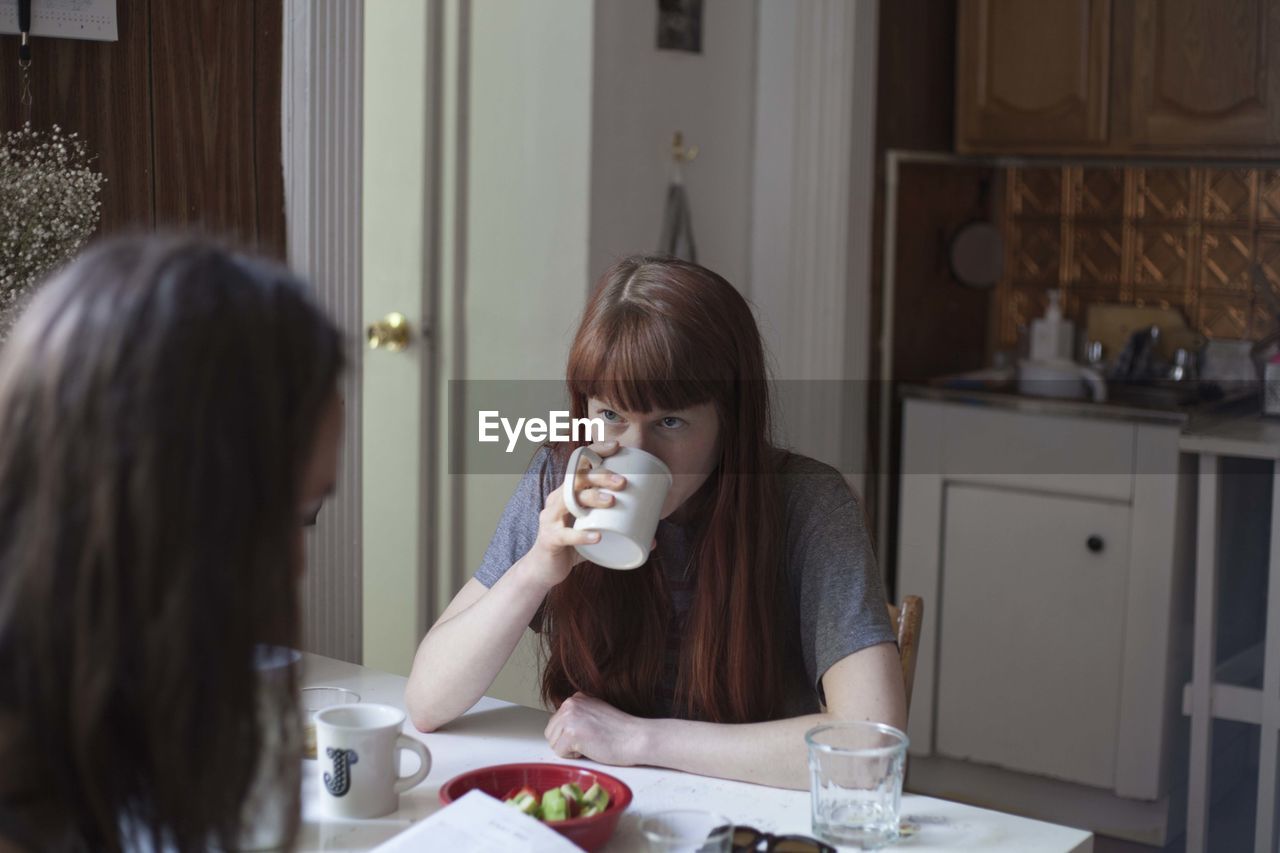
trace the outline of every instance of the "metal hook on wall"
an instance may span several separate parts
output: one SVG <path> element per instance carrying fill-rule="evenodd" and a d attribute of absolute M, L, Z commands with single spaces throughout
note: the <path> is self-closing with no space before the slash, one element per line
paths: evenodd
<path fill-rule="evenodd" d="M 672 177 L 675 183 L 683 183 L 683 164 L 690 163 L 698 157 L 699 149 L 697 145 L 685 146 L 682 131 L 674 131 L 671 147 L 671 156 L 674 164 Z"/>
<path fill-rule="evenodd" d="M 691 162 L 698 156 L 699 150 L 698 145 L 685 146 L 682 131 L 676 131 L 673 136 L 672 143 L 672 155 L 673 159 L 677 164 L 681 164 Z"/>

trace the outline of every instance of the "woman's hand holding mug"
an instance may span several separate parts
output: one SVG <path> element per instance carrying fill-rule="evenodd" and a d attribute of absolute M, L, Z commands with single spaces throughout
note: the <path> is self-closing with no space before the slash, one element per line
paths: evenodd
<path fill-rule="evenodd" d="M 536 557 L 537 577 L 549 588 L 563 581 L 569 574 L 574 564 L 582 560 L 572 549 L 578 545 L 586 545 L 599 542 L 601 537 L 598 531 L 573 528 L 574 516 L 570 513 L 564 497 L 566 488 L 574 490 L 573 499 L 582 507 L 610 507 L 616 500 L 614 493 L 625 488 L 626 478 L 602 468 L 578 470 L 570 469 L 563 485 L 550 493 L 540 514 L 538 535 L 529 556 Z M 602 459 L 617 453 L 620 445 L 615 441 L 605 441 L 590 445 L 590 450 Z"/>
<path fill-rule="evenodd" d="M 607 455 L 598 453 L 591 447 L 579 447 L 570 456 L 563 497 L 566 508 L 575 517 L 574 531 L 598 532 L 598 537 L 574 544 L 579 555 L 596 564 L 607 568 L 625 570 L 637 568 L 645 563 L 652 548 L 661 512 L 673 482 L 672 474 L 666 464 L 656 456 L 634 447 L 616 447 Z M 588 477 L 608 471 L 611 476 L 622 475 L 627 488 L 614 494 L 604 493 L 607 501 L 579 501 L 578 496 L 590 497 L 600 489 L 577 492 L 578 466 L 583 459 L 591 468 Z"/>
<path fill-rule="evenodd" d="M 643 565 L 652 547 L 660 513 L 673 479 L 668 467 L 655 456 L 635 448 L 622 447 L 614 440 L 577 448 L 570 457 L 564 484 L 550 494 L 540 515 L 538 536 L 531 553 L 537 555 L 538 576 L 549 588 L 563 581 L 577 562 L 584 558 L 608 568 L 629 569 Z M 585 459 L 589 467 L 580 466 Z"/>

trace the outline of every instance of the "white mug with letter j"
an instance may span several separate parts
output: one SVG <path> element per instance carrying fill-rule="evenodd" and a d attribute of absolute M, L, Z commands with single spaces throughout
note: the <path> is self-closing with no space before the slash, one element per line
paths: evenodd
<path fill-rule="evenodd" d="M 349 704 L 324 708 L 316 714 L 317 770 L 323 812 L 332 817 L 347 818 L 371 818 L 385 815 L 397 810 L 401 793 L 415 786 L 426 777 L 431 767 L 431 756 L 423 742 L 401 733 L 406 714 L 394 706 L 375 704 Z M 400 750 L 415 752 L 420 764 L 415 772 L 403 778 L 398 774 Z"/>
<path fill-rule="evenodd" d="M 661 459 L 640 449 L 623 446 L 606 458 L 585 446 L 575 449 L 569 458 L 563 495 L 566 506 L 575 517 L 574 528 L 599 531 L 599 542 L 575 546 L 578 553 L 595 564 L 614 569 L 633 569 L 645 564 L 658 525 L 662 508 L 673 481 L 671 471 Z M 624 477 L 627 483 L 620 491 L 612 492 L 615 501 L 608 507 L 583 507 L 574 495 L 574 481 L 580 462 L 585 459 L 594 468 L 603 467 Z"/>

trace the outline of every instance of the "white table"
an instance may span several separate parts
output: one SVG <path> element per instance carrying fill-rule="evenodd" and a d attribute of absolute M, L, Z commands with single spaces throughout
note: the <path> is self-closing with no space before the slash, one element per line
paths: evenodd
<path fill-rule="evenodd" d="M 1276 820 L 1280 748 L 1280 422 L 1255 415 L 1212 422 L 1185 432 L 1179 442 L 1181 452 L 1198 454 L 1198 506 L 1192 679 L 1185 692 L 1184 709 L 1190 715 L 1191 730 L 1186 853 L 1201 853 L 1207 848 L 1212 760 L 1212 723 L 1217 718 L 1260 725 L 1261 740 L 1254 850 L 1258 853 L 1272 853 L 1280 847 L 1280 827 Z M 1219 537 L 1223 456 L 1271 460 L 1273 471 L 1266 633 L 1261 658 L 1262 689 L 1231 684 L 1219 678 L 1232 662 L 1217 662 L 1216 635 L 1218 623 Z"/>
<path fill-rule="evenodd" d="M 698 805 L 765 831 L 811 835 L 808 793 L 713 779 L 668 770 L 612 767 L 585 761 L 561 762 L 542 738 L 548 716 L 545 712 L 486 698 L 443 731 L 422 735 L 406 723 L 406 731 L 426 743 L 433 757 L 433 767 L 425 782 L 402 795 L 400 810 L 386 818 L 362 821 L 336 821 L 318 814 L 318 779 L 314 762 L 305 762 L 303 793 L 303 824 L 298 850 L 353 851 L 373 848 L 439 808 L 438 790 L 445 781 L 462 772 L 487 765 L 528 761 L 571 763 L 599 769 L 627 782 L 635 797 L 605 851 L 637 851 L 645 848 L 637 827 L 641 816 L 661 809 L 687 807 L 694 796 Z M 919 826 L 918 834 L 894 847 L 919 853 L 967 850 L 991 853 L 1091 853 L 1093 845 L 1091 833 L 918 795 L 903 796 L 903 815 Z M 320 656 L 305 655 L 303 684 L 337 686 L 357 691 L 363 700 L 402 707 L 405 678 Z M 411 770 L 416 758 L 406 757 L 402 773 Z"/>

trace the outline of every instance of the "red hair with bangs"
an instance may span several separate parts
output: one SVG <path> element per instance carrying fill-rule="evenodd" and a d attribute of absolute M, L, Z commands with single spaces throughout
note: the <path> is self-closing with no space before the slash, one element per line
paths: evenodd
<path fill-rule="evenodd" d="M 691 719 L 725 723 L 764 721 L 783 716 L 786 583 L 783 579 L 781 506 L 775 471 L 777 454 L 771 445 L 767 378 L 761 338 L 749 305 L 727 281 L 703 267 L 670 258 L 631 257 L 606 271 L 586 308 L 569 355 L 567 377 L 573 418 L 587 417 L 588 398 L 595 397 L 629 411 L 675 410 L 711 401 L 720 420 L 720 459 L 695 499 L 699 501 L 692 552 L 696 590 L 687 619 L 676 680 L 674 712 Z M 664 573 L 653 558 L 636 571 L 612 571 L 589 564 L 581 564 L 549 594 L 544 613 L 545 666 L 542 681 L 542 698 L 556 705 L 579 690 L 636 716 L 657 716 L 670 603 Z"/>

